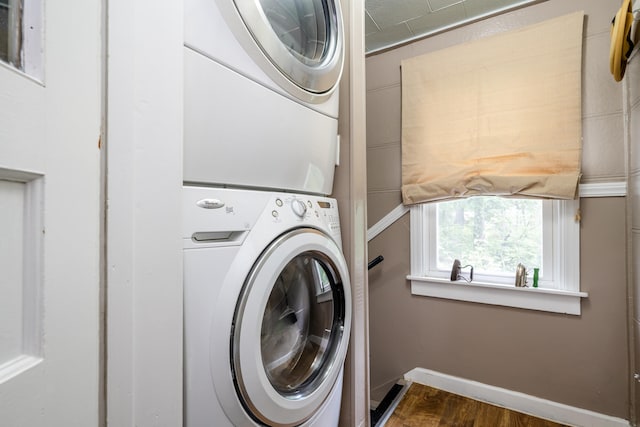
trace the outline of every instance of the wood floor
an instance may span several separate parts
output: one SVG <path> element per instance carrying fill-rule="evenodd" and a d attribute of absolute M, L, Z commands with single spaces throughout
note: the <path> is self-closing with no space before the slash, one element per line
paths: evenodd
<path fill-rule="evenodd" d="M 445 426 L 468 427 L 560 427 L 564 425 L 523 414 L 419 384 L 413 382 L 384 427 L 440 427 Z"/>

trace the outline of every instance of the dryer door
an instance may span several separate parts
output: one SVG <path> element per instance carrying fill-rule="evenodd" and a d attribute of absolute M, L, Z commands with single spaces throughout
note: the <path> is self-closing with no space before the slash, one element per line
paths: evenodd
<path fill-rule="evenodd" d="M 312 416 L 325 402 L 338 378 L 343 364 L 347 348 L 351 321 L 351 299 L 347 267 L 340 250 L 331 238 L 315 230 L 304 228 L 285 234 L 271 244 L 256 264 L 244 285 L 235 313 L 232 343 L 232 366 L 236 389 L 245 409 L 255 421 L 272 426 L 292 426 L 301 424 Z"/>
<path fill-rule="evenodd" d="M 248 53 L 256 60 L 260 62 L 262 55 L 271 62 L 271 67 L 263 67 L 270 76 L 280 83 L 283 88 L 295 96 L 309 102 L 320 101 L 317 95 L 328 94 L 336 88 L 341 75 L 344 55 L 344 40 L 342 18 L 339 0 L 233 0 L 236 10 L 248 32 L 261 51 L 261 55 L 248 49 Z M 232 0 L 217 0 L 223 10 L 221 3 L 228 3 Z M 238 35 L 236 27 L 236 36 L 242 40 L 243 35 Z M 244 43 L 246 49 L 251 46 Z"/>

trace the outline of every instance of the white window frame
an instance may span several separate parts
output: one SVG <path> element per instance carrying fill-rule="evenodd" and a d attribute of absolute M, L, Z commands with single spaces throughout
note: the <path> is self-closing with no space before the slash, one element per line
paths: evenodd
<path fill-rule="evenodd" d="M 559 218 L 558 206 L 553 204 L 552 200 L 540 200 L 542 204 L 543 224 L 543 253 L 542 268 L 540 279 L 540 287 L 549 288 L 563 288 L 553 270 L 554 263 L 552 256 L 554 252 L 553 243 L 554 219 Z M 427 237 L 424 258 L 426 262 L 424 267 L 421 271 L 426 271 L 425 276 L 429 277 L 450 278 L 451 264 L 446 270 L 438 269 L 437 250 L 438 241 L 437 236 L 438 223 L 437 219 L 439 202 L 420 205 L 421 215 L 427 215 L 425 228 Z M 501 284 L 514 284 L 514 273 L 517 266 L 513 265 L 513 271 L 508 274 L 483 274 L 480 270 L 482 266 L 475 265 L 474 281 Z M 526 264 L 527 271 L 532 273 L 532 267 L 541 267 Z M 468 260 L 460 258 L 461 264 L 466 265 Z M 528 278 L 532 280 L 532 276 Z"/>
<path fill-rule="evenodd" d="M 545 202 L 544 215 L 545 228 L 543 232 L 551 235 L 551 250 L 547 247 L 544 254 L 545 275 L 538 288 L 528 287 L 515 287 L 515 265 L 513 277 L 476 276 L 470 284 L 464 281 L 451 282 L 450 271 L 440 271 L 430 266 L 435 260 L 434 250 L 435 234 L 434 218 L 436 210 L 432 203 L 412 206 L 410 210 L 411 218 L 411 274 L 407 277 L 411 282 L 412 294 L 417 295 L 450 299 L 570 314 L 580 315 L 581 299 L 588 297 L 588 293 L 580 291 L 580 244 L 579 199 L 575 200 L 557 200 Z"/>
<path fill-rule="evenodd" d="M 43 83 L 45 78 L 44 71 L 44 34 L 43 11 L 44 9 L 43 0 L 24 0 L 23 9 L 23 72 L 37 81 Z"/>

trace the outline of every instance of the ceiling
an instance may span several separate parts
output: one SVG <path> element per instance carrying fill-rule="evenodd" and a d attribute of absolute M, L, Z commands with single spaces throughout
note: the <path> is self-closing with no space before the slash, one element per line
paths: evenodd
<path fill-rule="evenodd" d="M 449 29 L 542 0 L 395 0 L 365 0 L 365 44 L 367 53 L 371 53 L 402 44 L 406 42 Z"/>

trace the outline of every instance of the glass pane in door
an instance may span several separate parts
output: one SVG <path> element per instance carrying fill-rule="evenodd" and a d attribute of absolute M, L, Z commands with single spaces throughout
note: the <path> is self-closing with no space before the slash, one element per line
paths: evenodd
<path fill-rule="evenodd" d="M 0 0 L 0 60 L 8 63 L 21 70 L 21 53 L 22 33 L 21 29 L 22 13 L 22 0 Z"/>

